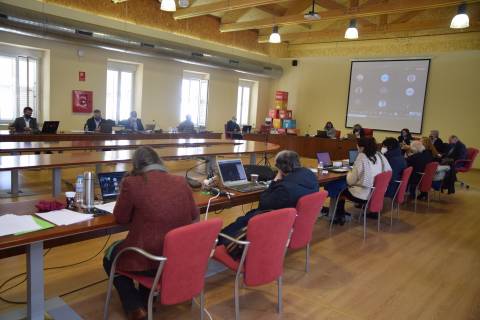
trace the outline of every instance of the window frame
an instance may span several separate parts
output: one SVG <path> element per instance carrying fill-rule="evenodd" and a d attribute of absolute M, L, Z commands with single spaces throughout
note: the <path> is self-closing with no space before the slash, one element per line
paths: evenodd
<path fill-rule="evenodd" d="M 127 119 L 121 119 L 120 116 L 121 112 L 120 111 L 121 88 L 122 82 L 121 76 L 122 72 L 127 72 L 132 73 L 131 94 L 131 107 L 129 113 L 136 110 L 135 104 L 136 86 L 136 80 L 138 68 L 138 65 L 134 63 L 116 61 L 112 60 L 107 60 L 107 79 L 106 83 L 107 85 L 106 90 L 105 117 L 107 117 L 108 112 L 107 108 L 108 104 L 107 102 L 108 96 L 108 71 L 117 71 L 117 77 L 116 81 L 117 85 L 116 102 L 116 119 L 108 119 L 115 121 L 117 124 L 121 121 Z"/>
<path fill-rule="evenodd" d="M 243 79 L 239 79 L 237 89 L 237 108 L 236 113 L 238 122 L 240 126 L 246 125 L 250 125 L 252 114 L 251 115 L 252 110 L 253 94 L 255 85 L 257 85 L 257 82 L 253 80 Z M 243 105 L 243 99 L 244 95 L 243 93 L 244 89 L 242 88 L 249 88 L 248 106 L 247 115 L 247 123 L 243 123 L 242 121 Z M 240 90 L 241 87 L 242 89 L 242 94 L 240 95 L 238 94 Z M 240 109 L 240 113 L 239 110 L 239 104 L 241 98 Z"/>
<path fill-rule="evenodd" d="M 183 70 L 183 73 L 181 82 L 180 113 L 179 117 L 181 122 L 185 120 L 185 115 L 182 114 L 183 96 L 183 84 L 185 80 L 192 81 L 192 80 L 199 81 L 199 99 L 198 103 L 200 108 L 201 93 L 202 81 L 206 81 L 205 105 L 205 122 L 202 124 L 199 123 L 199 116 L 194 122 L 195 128 L 202 127 L 206 127 L 208 122 L 208 107 L 209 101 L 210 79 L 210 75 L 209 73 L 193 71 L 189 70 Z M 199 110 L 197 110 L 197 114 L 200 114 Z"/>

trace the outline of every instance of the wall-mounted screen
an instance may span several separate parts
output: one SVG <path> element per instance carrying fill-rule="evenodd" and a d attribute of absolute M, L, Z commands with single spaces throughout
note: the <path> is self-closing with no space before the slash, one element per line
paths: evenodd
<path fill-rule="evenodd" d="M 386 60 L 364 61 L 352 61 L 351 67 L 349 93 L 346 120 L 346 127 L 351 127 L 357 123 L 366 128 L 389 131 L 399 131 L 404 128 L 408 128 L 413 133 L 421 133 L 425 98 L 429 71 L 430 59 L 411 59 L 407 60 Z"/>

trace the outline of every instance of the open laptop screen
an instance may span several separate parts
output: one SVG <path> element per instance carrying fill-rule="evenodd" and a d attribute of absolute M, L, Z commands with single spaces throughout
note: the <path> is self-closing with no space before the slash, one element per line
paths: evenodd
<path fill-rule="evenodd" d="M 354 165 L 353 164 L 355 161 L 358 155 L 358 150 L 350 150 L 348 151 L 349 153 L 349 161 L 350 165 Z"/>
<path fill-rule="evenodd" d="M 120 189 L 120 183 L 122 179 L 126 172 L 110 172 L 108 173 L 99 173 L 98 178 L 103 200 L 110 199 L 115 199 L 119 195 Z"/>
<path fill-rule="evenodd" d="M 331 161 L 330 154 L 327 152 L 319 152 L 321 153 L 317 153 L 317 159 L 319 163 L 322 162 L 324 166 L 329 166 L 331 165 Z"/>
<path fill-rule="evenodd" d="M 247 177 L 242 163 L 240 159 L 235 159 L 233 160 L 219 160 L 218 163 L 219 170 L 224 184 L 234 183 L 235 182 L 246 181 Z"/>

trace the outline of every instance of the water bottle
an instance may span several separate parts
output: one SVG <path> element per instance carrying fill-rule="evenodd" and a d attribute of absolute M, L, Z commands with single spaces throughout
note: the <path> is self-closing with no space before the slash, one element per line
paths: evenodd
<path fill-rule="evenodd" d="M 83 208 L 89 209 L 93 208 L 94 204 L 94 174 L 91 172 L 85 172 L 83 176 L 83 204 Z"/>
<path fill-rule="evenodd" d="M 323 164 L 323 163 L 321 160 L 318 164 L 317 169 L 317 173 L 318 175 L 322 175 L 323 169 L 324 169 Z"/>
<path fill-rule="evenodd" d="M 78 175 L 77 178 L 75 186 L 75 190 L 76 192 L 75 196 L 75 200 L 77 207 L 81 207 L 83 200 L 83 194 L 84 190 L 83 185 L 83 175 Z"/>

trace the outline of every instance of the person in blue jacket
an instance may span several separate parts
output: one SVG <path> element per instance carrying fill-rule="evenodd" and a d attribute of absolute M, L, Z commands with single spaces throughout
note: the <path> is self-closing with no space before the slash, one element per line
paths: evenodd
<path fill-rule="evenodd" d="M 407 167 L 406 161 L 402 153 L 398 140 L 390 137 L 385 139 L 382 143 L 382 152 L 388 161 L 392 169 L 392 177 L 386 192 L 385 195 L 386 197 L 393 198 L 398 187 L 398 183 L 394 181 L 400 181 L 402 177 L 403 170 Z"/>

